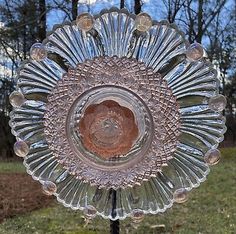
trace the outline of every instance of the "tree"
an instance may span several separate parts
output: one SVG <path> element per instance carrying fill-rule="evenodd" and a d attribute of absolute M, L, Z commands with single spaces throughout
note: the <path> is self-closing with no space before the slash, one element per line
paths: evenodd
<path fill-rule="evenodd" d="M 72 0 L 72 19 L 75 20 L 78 14 L 78 0 Z"/>
<path fill-rule="evenodd" d="M 46 1 L 44 0 L 39 0 L 39 17 L 38 22 L 39 20 L 38 33 L 38 37 L 40 41 L 44 41 L 43 40 L 46 36 L 46 12 L 47 14 L 46 5 Z"/>
<path fill-rule="evenodd" d="M 165 7 L 166 11 L 166 16 L 167 20 L 171 23 L 175 22 L 176 19 L 179 12 L 182 10 L 186 0 L 163 0 L 163 3 Z"/>
<path fill-rule="evenodd" d="M 135 14 L 139 14 L 141 11 L 142 6 L 143 4 L 141 0 L 134 0 L 134 10 Z"/>
<path fill-rule="evenodd" d="M 227 109 L 229 113 L 227 114 L 226 119 L 227 133 L 226 131 L 225 139 L 230 145 L 234 145 L 236 142 L 236 115 L 235 111 L 236 107 L 236 72 L 234 73 L 233 73 L 229 80 L 229 83 L 226 84 L 225 89 L 225 94 L 227 97 Z"/>
<path fill-rule="evenodd" d="M 9 94 L 13 91 L 14 87 L 13 81 L 6 78 L 2 79 L 0 79 L 0 131 L 0 156 L 4 158 L 9 158 L 13 157 L 14 153 L 13 152 L 13 145 L 15 140 L 12 134 L 11 133 L 9 125 L 9 114 L 11 110 L 11 106 L 9 102 Z"/>
<path fill-rule="evenodd" d="M 0 28 L 0 45 L 1 49 L 7 53 L 15 67 L 15 70 L 18 66 L 19 62 L 27 58 L 31 45 L 37 40 L 41 40 L 45 38 L 46 34 L 46 12 L 47 14 L 46 4 L 45 0 L 36 0 L 38 1 L 30 0 L 22 0 L 18 1 L 14 0 L 10 1 L 6 0 L 3 0 L 0 6 L 1 15 L 0 20 L 5 23 L 5 26 Z M 9 54 L 9 47 L 12 50 Z"/>
<path fill-rule="evenodd" d="M 226 16 L 224 11 L 218 12 L 215 18 L 209 26 L 206 32 L 206 36 L 207 36 L 209 41 L 209 45 L 207 49 L 210 60 L 214 63 L 216 63 L 221 72 L 222 82 L 222 95 L 230 95 L 226 91 L 226 76 L 232 74 L 236 69 L 235 52 L 234 47 L 235 49 L 235 34 L 234 29 L 236 25 L 234 18 L 234 10 L 226 9 L 228 14 Z M 230 113 L 232 112 L 232 103 L 228 102 L 228 109 L 231 110 Z"/>
<path fill-rule="evenodd" d="M 201 43 L 204 36 L 208 28 L 216 17 L 222 10 L 225 5 L 227 0 L 221 0 L 215 1 L 211 0 L 207 1 L 203 0 L 186 0 L 183 5 L 184 7 L 184 17 L 181 17 L 180 21 L 184 24 L 188 37 L 188 39 L 191 43 L 195 41 Z"/>
<path fill-rule="evenodd" d="M 124 8 L 125 6 L 125 0 L 120 0 L 120 9 Z"/>

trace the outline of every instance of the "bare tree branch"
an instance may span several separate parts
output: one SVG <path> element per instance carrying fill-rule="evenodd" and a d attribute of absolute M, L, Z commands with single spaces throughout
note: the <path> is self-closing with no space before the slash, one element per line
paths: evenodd
<path fill-rule="evenodd" d="M 226 2 L 226 0 L 223 0 L 219 5 L 217 9 L 216 10 L 212 12 L 211 16 L 208 20 L 208 22 L 206 18 L 206 22 L 207 22 L 204 26 L 203 31 L 205 32 L 208 27 L 214 19 L 219 12 L 220 14 L 221 9 L 222 9 Z M 219 2 L 218 0 L 217 2 Z"/>
<path fill-rule="evenodd" d="M 183 7 L 186 0 L 163 0 L 163 5 L 164 3 L 167 13 L 167 18 L 170 23 L 173 23 L 176 19 L 177 14 L 178 14 Z"/>

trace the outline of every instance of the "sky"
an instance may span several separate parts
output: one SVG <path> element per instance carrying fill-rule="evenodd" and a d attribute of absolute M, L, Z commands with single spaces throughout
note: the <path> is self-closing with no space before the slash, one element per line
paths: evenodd
<path fill-rule="evenodd" d="M 79 0 L 78 10 L 79 12 L 80 13 L 89 11 L 92 14 L 98 14 L 102 9 L 107 8 L 116 7 L 120 8 L 120 0 Z M 161 12 L 161 1 L 155 0 L 142 0 L 143 4 L 142 9 L 142 11 L 146 12 L 151 15 L 152 18 L 156 20 L 162 14 L 157 14 L 157 9 L 160 9 Z M 51 30 L 54 24 L 62 23 L 65 19 L 65 14 L 61 11 L 57 10 L 53 10 L 48 13 L 48 19 L 51 19 L 47 21 L 48 27 L 48 29 Z M 131 12 L 133 12 L 134 6 L 134 0 L 125 0 L 125 8 L 129 10 Z"/>
<path fill-rule="evenodd" d="M 107 8 L 116 7 L 120 8 L 120 0 L 79 0 L 79 4 L 78 6 L 79 10 L 79 14 L 85 11 L 88 11 L 93 14 L 98 14 L 102 9 Z M 142 0 L 143 3 L 142 10 L 143 11 L 147 13 L 155 20 L 161 20 L 162 18 L 163 13 L 164 9 L 164 6 L 161 0 Z M 57 10 L 58 11 L 53 11 L 49 12 L 48 16 L 49 20 L 48 25 L 49 29 L 51 29 L 52 25 L 56 23 L 62 23 L 64 20 L 65 15 L 61 12 Z M 133 12 L 134 4 L 134 0 L 125 0 L 125 8 L 126 8 L 131 12 Z M 226 5 L 229 8 L 233 6 L 234 0 L 227 0 Z M 65 2 L 62 0 L 56 0 L 58 1 Z M 89 8 L 89 10 L 87 6 L 91 6 Z"/>

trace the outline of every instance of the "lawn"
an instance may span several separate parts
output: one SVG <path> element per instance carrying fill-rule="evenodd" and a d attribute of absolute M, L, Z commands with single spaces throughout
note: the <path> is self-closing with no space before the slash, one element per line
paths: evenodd
<path fill-rule="evenodd" d="M 136 229 L 132 228 L 129 219 L 121 222 L 121 233 L 143 233 L 148 234 L 167 233 L 196 234 L 214 233 L 225 234 L 236 233 L 236 190 L 235 186 L 236 178 L 236 148 L 228 148 L 222 150 L 222 160 L 218 165 L 213 167 L 207 181 L 202 184 L 199 188 L 193 190 L 190 194 L 189 200 L 185 203 L 180 205 L 176 204 L 164 214 L 146 217 L 140 226 Z M 83 227 L 84 221 L 80 212 L 75 212 L 69 209 L 55 203 L 52 207 L 42 209 L 4 221 L 0 226 L 0 234 L 88 234 L 99 233 L 104 234 L 109 233 L 109 222 L 105 221 L 100 218 L 96 218 L 93 222 L 86 227 Z M 10 164 L 4 166 L 0 164 L 0 171 L 11 171 Z M 17 170 L 21 171 L 20 166 L 12 165 L 12 170 Z"/>
<path fill-rule="evenodd" d="M 19 173 L 23 172 L 22 173 L 26 171 L 26 170 L 22 163 L 18 162 L 1 162 L 0 165 L 0 173 Z"/>

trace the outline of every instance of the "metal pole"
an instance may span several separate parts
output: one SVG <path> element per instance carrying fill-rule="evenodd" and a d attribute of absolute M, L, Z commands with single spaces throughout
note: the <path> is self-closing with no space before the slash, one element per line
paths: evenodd
<path fill-rule="evenodd" d="M 116 216 L 116 210 L 117 192 L 115 190 L 111 189 L 110 191 L 112 202 L 112 211 L 111 216 L 114 217 Z M 110 233 L 113 234 L 119 234 L 119 220 L 114 220 L 116 221 L 110 220 Z"/>
<path fill-rule="evenodd" d="M 119 234 L 119 220 L 115 220 L 115 221 L 110 220 L 110 234 Z"/>

